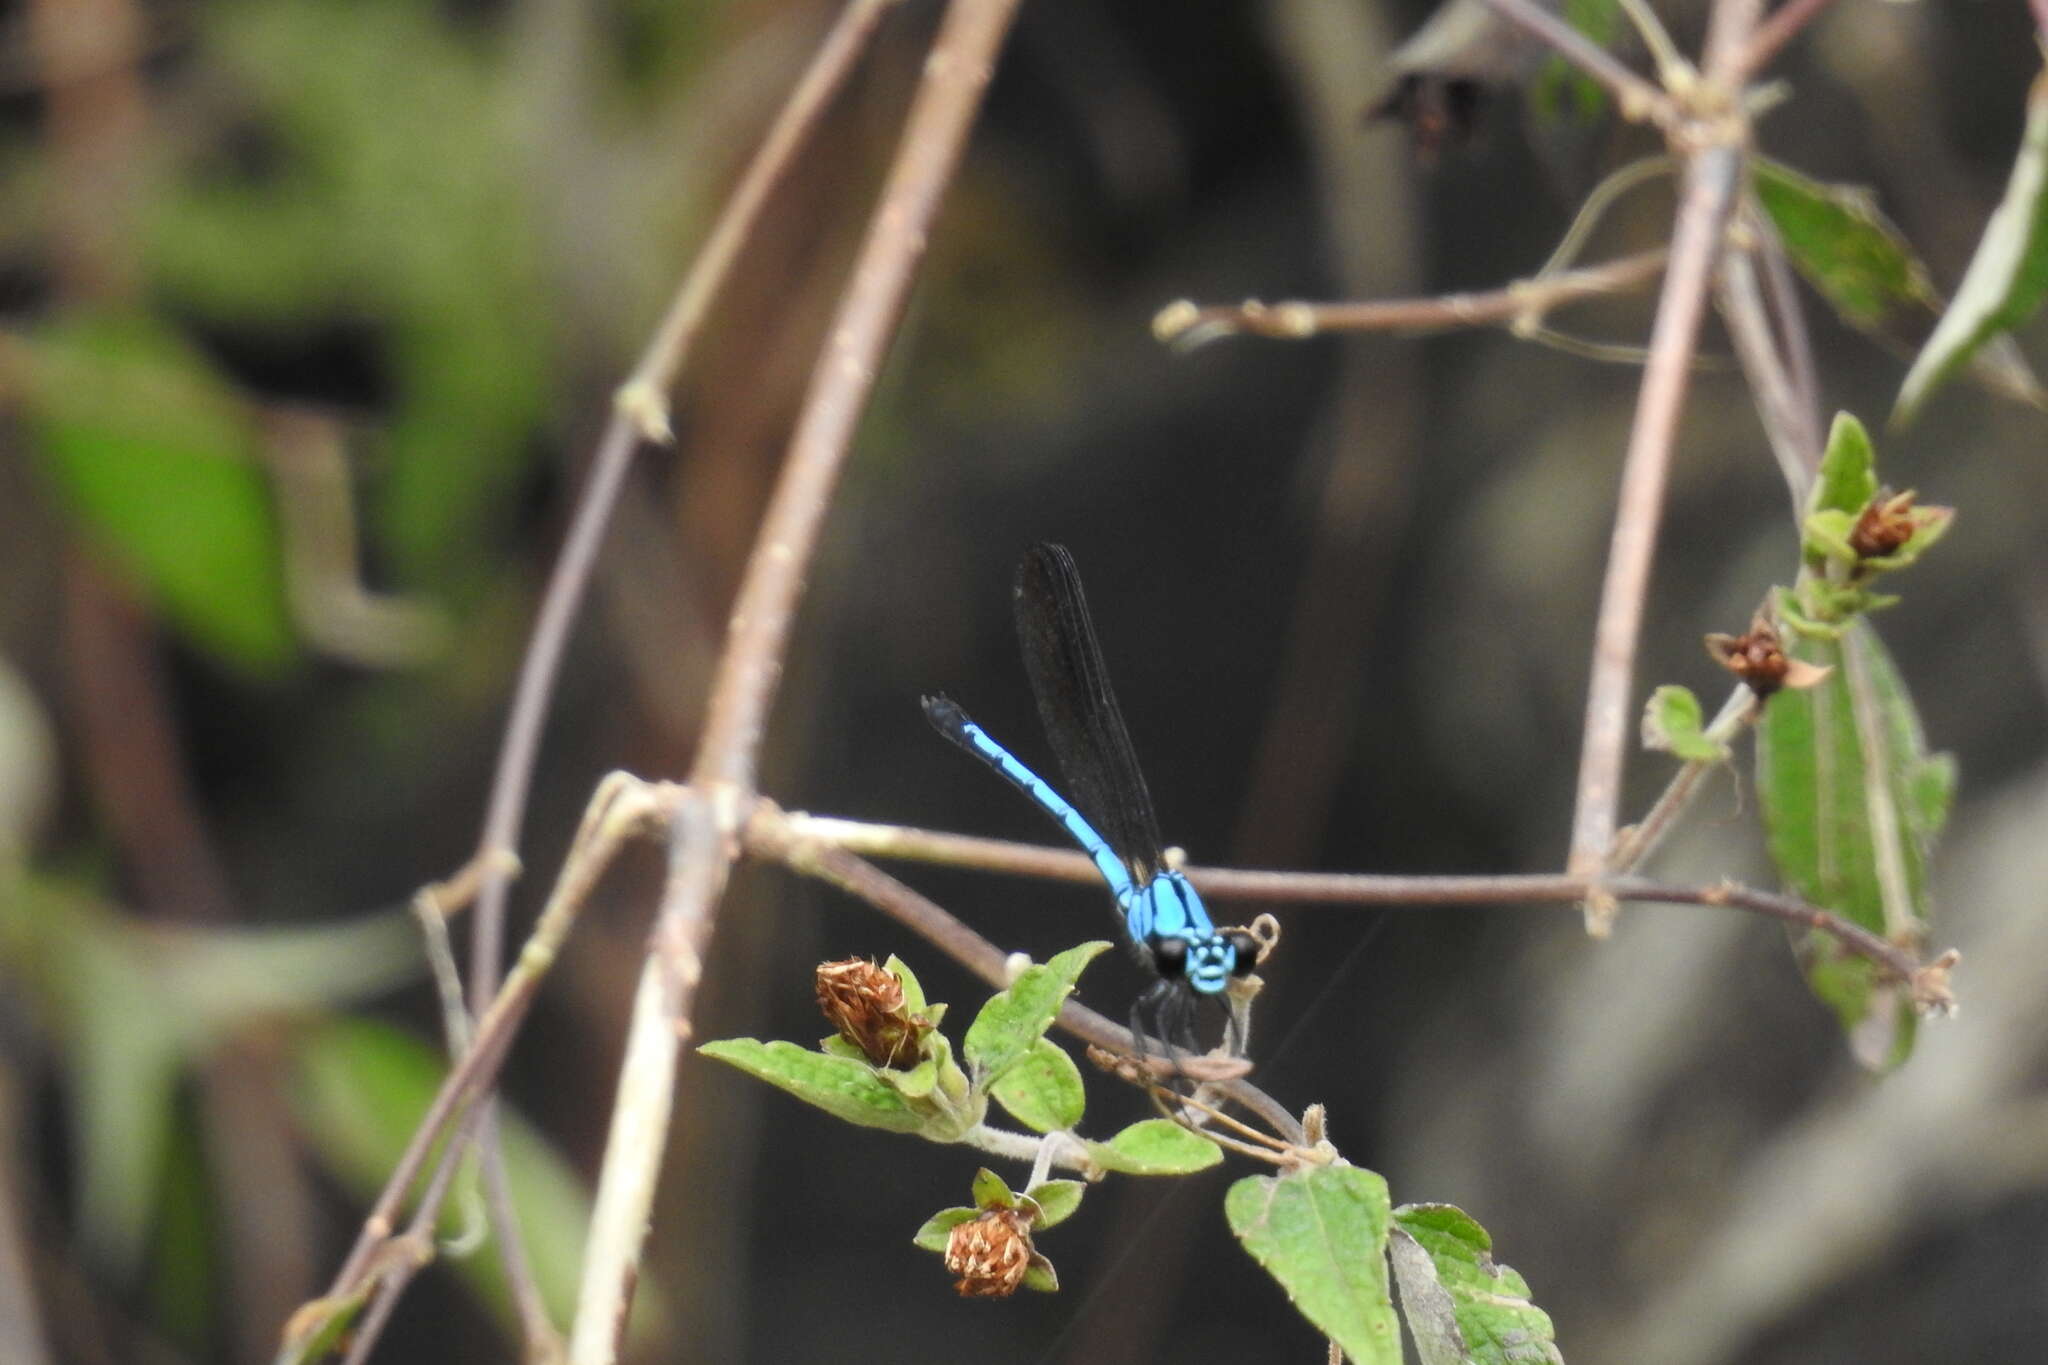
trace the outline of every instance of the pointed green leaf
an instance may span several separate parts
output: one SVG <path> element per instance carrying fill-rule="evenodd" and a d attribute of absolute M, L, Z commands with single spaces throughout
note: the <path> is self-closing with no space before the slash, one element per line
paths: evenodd
<path fill-rule="evenodd" d="M 971 1183 L 971 1197 L 976 1207 L 982 1209 L 1015 1207 L 1017 1201 L 1015 1195 L 1001 1178 L 987 1168 L 979 1168 Z"/>
<path fill-rule="evenodd" d="M 1875 497 L 1880 486 L 1875 470 L 1875 452 L 1865 427 L 1853 414 L 1842 410 L 1834 418 L 1810 502 L 1810 511 L 1833 510 L 1853 518 L 1861 513 Z"/>
<path fill-rule="evenodd" d="M 1519 1274 L 1492 1261 L 1490 1237 L 1476 1221 L 1451 1205 L 1422 1204 L 1396 1208 L 1389 1258 L 1401 1291 L 1403 1314 L 1416 1341 L 1422 1365 L 1562 1365 L 1550 1317 L 1530 1303 L 1528 1286 Z"/>
<path fill-rule="evenodd" d="M 1402 1365 L 1400 1330 L 1391 1302 L 1386 1251 L 1391 1218 L 1385 1181 L 1374 1172 L 1350 1166 L 1313 1166 L 1278 1177 L 1250 1176 L 1231 1185 L 1224 1208 L 1231 1228 L 1252 1256 L 1279 1281 L 1299 1310 L 1318 1330 L 1336 1342 L 1356 1365 Z"/>
<path fill-rule="evenodd" d="M 1703 710 L 1696 696 L 1686 687 L 1665 684 L 1655 690 L 1647 703 L 1641 726 L 1643 744 L 1648 750 L 1669 752 L 1685 762 L 1721 762 L 1729 756 L 1727 744 L 1705 735 Z"/>
<path fill-rule="evenodd" d="M 988 1000 L 970 1026 L 963 1041 L 963 1053 L 971 1069 L 985 1084 L 1025 1056 L 1050 1026 L 1086 964 L 1111 945 L 1095 940 L 1057 954 L 1047 962 L 1026 968 L 1009 988 Z"/>
<path fill-rule="evenodd" d="M 272 674 L 289 663 L 296 648 L 284 591 L 281 551 L 253 421 L 209 362 L 175 335 L 141 317 L 78 318 L 44 332 L 33 344 L 23 399 L 34 451 L 46 476 L 79 520 L 88 538 L 122 565 L 173 626 L 198 647 L 231 666 L 256 674 Z"/>
<path fill-rule="evenodd" d="M 1879 211 L 1867 190 L 1821 183 L 1763 157 L 1751 160 L 1757 198 L 1775 226 L 1796 269 L 1821 293 L 1846 323 L 1895 349 L 1917 350 L 1935 328 L 1943 301 L 1901 233 Z M 2040 406 L 2043 391 L 2009 338 L 1981 348 L 1971 360 L 1972 377 L 1989 389 Z"/>
<path fill-rule="evenodd" d="M 1917 943 L 1925 932 L 1927 859 L 1943 818 L 1954 774 L 1947 758 L 1928 754 L 1915 707 L 1889 655 L 1868 622 L 1858 617 L 1834 639 L 1800 638 L 1794 642 L 1794 656 L 1834 670 L 1815 688 L 1778 693 L 1770 700 L 1758 730 L 1758 789 L 1769 849 L 1783 881 L 1795 894 L 1896 942 Z M 1913 1021 L 1910 1001 L 1895 986 L 1878 987 L 1874 966 L 1819 931 L 1808 931 L 1797 944 L 1809 985 L 1837 1014 L 1859 1059 L 1872 1068 L 1895 1065 L 1910 1051 Z"/>
<path fill-rule="evenodd" d="M 1135 1175 L 1175 1175 L 1192 1173 L 1220 1163 L 1223 1154 L 1216 1144 L 1162 1117 L 1135 1122 L 1105 1142 L 1086 1142 L 1091 1158 L 1104 1169 Z"/>
<path fill-rule="evenodd" d="M 1894 409 L 1894 421 L 1910 421 L 1927 397 L 1990 340 L 2021 325 L 2035 312 L 2048 288 L 2048 70 L 2037 76 L 2029 92 L 2023 141 L 2002 200 L 1993 213 L 1951 305 L 1947 308 L 1904 380 Z"/>
<path fill-rule="evenodd" d="M 846 1121 L 859 1125 L 906 1133 L 919 1131 L 926 1123 L 898 1091 L 877 1076 L 873 1067 L 865 1062 L 810 1051 L 785 1041 L 762 1042 L 747 1038 L 707 1041 L 698 1051 L 736 1067 Z"/>
<path fill-rule="evenodd" d="M 1030 1188 L 1026 1194 L 1038 1204 L 1039 1214 L 1033 1223 L 1034 1232 L 1050 1228 L 1070 1217 L 1079 1208 L 1085 1189 L 1083 1182 L 1066 1179 L 1048 1180 Z"/>
<path fill-rule="evenodd" d="M 1058 1283 L 1054 1267 L 1049 1260 L 1040 1255 L 1035 1257 L 1028 1267 L 1022 1281 L 1022 1287 L 1039 1292 L 1053 1293 L 1058 1291 Z"/>
<path fill-rule="evenodd" d="M 952 1229 L 979 1216 L 979 1210 L 971 1207 L 957 1207 L 944 1210 L 930 1218 L 914 1235 L 913 1242 L 919 1248 L 941 1254 L 946 1250 Z"/>
<path fill-rule="evenodd" d="M 990 1093 L 1015 1119 L 1040 1133 L 1072 1128 L 1081 1120 L 1085 1105 L 1085 1092 L 1081 1076 L 1069 1053 L 1048 1039 L 1039 1038 L 1025 1056 L 1004 1071 L 990 1087 Z"/>

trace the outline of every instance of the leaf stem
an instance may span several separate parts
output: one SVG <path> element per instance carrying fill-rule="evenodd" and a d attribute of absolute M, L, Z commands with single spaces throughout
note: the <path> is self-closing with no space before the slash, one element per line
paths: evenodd
<path fill-rule="evenodd" d="M 1654 84 L 1634 72 L 1555 13 L 1530 0 L 1484 0 L 1495 13 L 1539 39 L 1615 95 L 1619 112 L 1631 122 L 1649 121 L 1667 129 L 1676 127 L 1681 118 L 1676 103 Z"/>

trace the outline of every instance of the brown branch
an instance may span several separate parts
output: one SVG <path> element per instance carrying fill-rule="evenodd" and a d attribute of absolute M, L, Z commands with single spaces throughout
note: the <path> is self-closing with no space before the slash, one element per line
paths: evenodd
<path fill-rule="evenodd" d="M 733 609 L 731 631 L 711 699 L 693 784 L 728 784 L 751 791 L 766 716 L 775 696 L 788 635 L 823 518 L 925 250 L 932 222 L 960 157 L 1000 46 L 1020 0 L 954 0 L 934 42 L 891 171 L 811 381 L 777 488 L 765 515 Z"/>
<path fill-rule="evenodd" d="M 1632 721 L 1630 694 L 1634 660 L 1671 455 L 1711 279 L 1740 181 L 1743 153 L 1737 142 L 1708 146 L 1693 157 L 1675 227 L 1672 248 L 1625 460 L 1593 650 L 1575 814 L 1567 873 L 1592 880 L 1604 864 L 1614 838 L 1622 769 Z M 1607 922 L 1597 896 L 1588 906 L 1588 932 L 1604 933 Z"/>
<path fill-rule="evenodd" d="M 499 989 L 508 885 L 505 857 L 518 849 L 544 724 L 568 640 L 633 458 L 644 440 L 669 439 L 668 390 L 744 242 L 837 92 L 842 89 L 892 0 L 851 0 L 802 76 L 686 274 L 674 300 L 630 378 L 619 390 L 546 588 L 517 678 L 476 855 L 486 869 L 471 931 L 469 995 L 472 1013 L 480 1019 Z M 494 1120 L 486 1114 L 481 1126 L 485 1183 L 494 1229 L 506 1259 L 508 1277 L 529 1335 L 552 1332 L 529 1271 L 506 1186 Z"/>
<path fill-rule="evenodd" d="M 595 887 L 627 840 L 652 834 L 676 799 L 675 789 L 649 786 L 616 772 L 598 785 L 556 884 L 512 973 L 477 1025 L 468 1049 L 455 1061 L 368 1214 L 352 1250 L 327 1292 L 330 1300 L 355 1293 L 368 1276 L 379 1278 L 372 1309 L 400 1293 L 410 1275 L 393 1276 L 385 1263 L 399 1212 L 437 1143 L 452 1126 L 479 1136 L 486 1116 L 478 1104 L 492 1089 L 512 1040 L 547 971 Z M 441 1164 L 416 1205 L 414 1226 L 432 1227 L 454 1163 L 467 1145 L 460 1134 L 443 1152 Z M 375 1332 L 358 1327 L 359 1350 L 366 1352 Z M 380 1324 L 388 1309 L 375 1315 Z"/>
<path fill-rule="evenodd" d="M 1495 13 L 1539 39 L 1614 94 L 1620 114 L 1632 122 L 1648 121 L 1668 129 L 1677 126 L 1680 116 L 1675 102 L 1652 82 L 1635 73 L 1556 14 L 1531 0 L 1484 0 Z"/>
<path fill-rule="evenodd" d="M 768 711 L 775 697 L 791 625 L 826 511 L 925 250 L 937 211 L 955 171 L 1020 0 L 952 0 L 928 53 L 895 157 L 835 316 L 733 607 L 729 637 L 714 682 L 692 784 L 713 827 L 709 838 L 680 819 L 672 832 L 671 871 L 628 1037 L 571 1340 L 574 1365 L 602 1365 L 614 1359 L 628 1311 L 667 1130 L 678 1042 L 690 1029 L 689 1020 L 746 795 L 751 792 Z"/>
<path fill-rule="evenodd" d="M 1747 80 L 1768 65 L 1790 41 L 1807 27 L 1833 0 L 1788 0 L 1756 26 L 1741 57 L 1738 68 L 1741 79 Z M 2048 9 L 2048 0 L 2034 0 L 2037 10 Z M 2044 24 L 2044 32 L 2048 32 L 2048 24 Z"/>
<path fill-rule="evenodd" d="M 1566 303 L 1625 291 L 1650 281 L 1663 267 L 1668 253 L 1660 247 L 1602 264 L 1518 281 L 1501 289 L 1414 299 L 1342 303 L 1283 302 L 1270 305 L 1252 300 L 1236 306 L 1197 306 L 1184 300 L 1167 306 L 1154 318 L 1153 333 L 1159 340 L 1191 349 L 1228 335 L 1244 334 L 1285 339 L 1307 338 L 1328 332 L 1382 331 L 1419 332 L 1503 323 L 1519 328 L 1538 322 L 1551 310 Z"/>
<path fill-rule="evenodd" d="M 1452 876 L 1293 872 L 1189 865 L 1183 870 L 1206 896 L 1247 901 L 1421 908 L 1457 904 L 1572 903 L 1601 887 L 1619 900 L 1671 904 L 1724 905 L 1826 932 L 1902 981 L 1913 982 L 1930 969 L 1905 949 L 1836 914 L 1793 897 L 1724 882 L 1708 886 L 1678 886 L 1631 875 L 1601 879 L 1558 874 Z M 1084 853 L 887 825 L 879 826 L 784 812 L 760 800 L 745 832 L 748 849 L 817 876 L 826 850 L 851 859 L 853 850 L 903 860 L 977 866 L 988 870 L 1077 882 L 1095 882 L 1100 876 Z M 988 964 L 1002 955 L 937 907 L 923 901 L 930 912 L 896 917 L 985 979 L 1001 983 Z M 879 905 L 866 883 L 845 882 L 842 887 Z"/>

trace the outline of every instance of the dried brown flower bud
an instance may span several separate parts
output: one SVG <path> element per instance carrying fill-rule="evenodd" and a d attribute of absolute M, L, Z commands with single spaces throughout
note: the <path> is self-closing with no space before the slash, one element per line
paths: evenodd
<path fill-rule="evenodd" d="M 877 1067 L 899 1067 L 915 1062 L 917 1054 L 917 1022 L 906 1014 L 903 986 L 894 974 L 868 960 L 850 959 L 818 965 L 815 978 L 816 996 L 820 1011 L 841 1037 L 856 1046 Z"/>
<path fill-rule="evenodd" d="M 1894 494 L 1889 488 L 1882 488 L 1860 514 L 1848 537 L 1849 547 L 1862 559 L 1881 558 L 1893 554 L 1909 541 L 1918 528 L 1918 521 L 1913 515 L 1916 493 L 1912 490 Z"/>
<path fill-rule="evenodd" d="M 1704 638 L 1708 654 L 1746 685 L 1760 701 L 1784 687 L 1799 689 L 1813 687 L 1832 670 L 1792 658 L 1784 650 L 1781 636 L 1769 619 L 1760 613 L 1744 635 L 1709 634 Z"/>
<path fill-rule="evenodd" d="M 947 1270 L 959 1277 L 953 1287 L 964 1297 L 1008 1297 L 1018 1290 L 1035 1257 L 1028 1216 L 1014 1208 L 986 1208 L 976 1217 L 951 1229 L 943 1259 Z"/>

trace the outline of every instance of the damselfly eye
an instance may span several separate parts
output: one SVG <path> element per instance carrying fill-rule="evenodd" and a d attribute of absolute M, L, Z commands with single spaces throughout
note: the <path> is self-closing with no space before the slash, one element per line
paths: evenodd
<path fill-rule="evenodd" d="M 1255 967 L 1260 947 L 1258 940 L 1250 933 L 1242 929 L 1229 931 L 1225 936 L 1235 949 L 1235 959 L 1231 974 L 1241 978 L 1249 975 Z"/>
<path fill-rule="evenodd" d="M 1183 939 L 1169 938 L 1155 941 L 1151 946 L 1155 964 L 1161 976 L 1170 980 L 1180 978 L 1184 975 L 1188 953 L 1188 945 Z"/>

